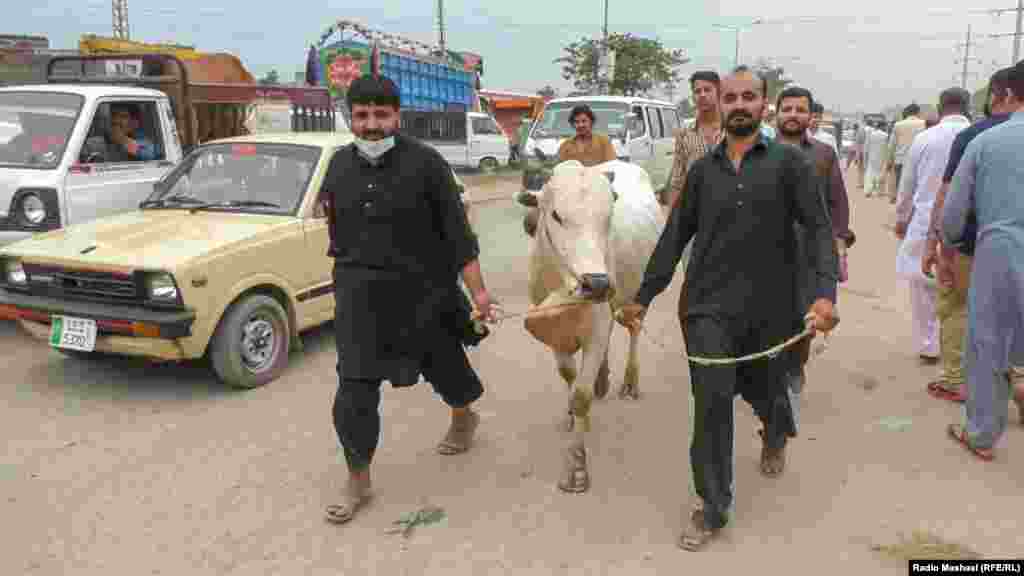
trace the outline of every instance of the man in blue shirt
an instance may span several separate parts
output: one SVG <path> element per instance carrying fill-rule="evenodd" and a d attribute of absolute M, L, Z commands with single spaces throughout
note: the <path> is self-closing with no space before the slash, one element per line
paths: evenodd
<path fill-rule="evenodd" d="M 988 101 L 986 105 L 986 118 L 965 129 L 955 138 L 931 216 L 931 222 L 921 270 L 926 274 L 932 274 L 933 267 L 937 268 L 939 279 L 936 310 L 940 325 L 940 343 L 943 368 L 941 376 L 927 385 L 927 391 L 935 397 L 961 403 L 966 399 L 965 377 L 963 364 L 964 338 L 967 327 L 967 291 L 976 233 L 976 220 L 973 213 L 969 216 L 963 244 L 959 250 L 939 244 L 939 228 L 945 197 L 968 144 L 983 132 L 1006 121 L 1013 107 L 1008 97 L 1008 83 L 1012 67 L 995 72 L 990 81 Z"/>
<path fill-rule="evenodd" d="M 1016 64 L 1008 79 L 1007 100 L 1013 114 L 1008 120 L 976 137 L 967 147 L 955 175 L 943 208 L 940 240 L 945 245 L 959 248 L 965 243 L 969 214 L 975 214 L 977 228 L 968 299 L 968 322 L 966 354 L 967 396 L 964 424 L 950 424 L 948 433 L 976 456 L 986 461 L 994 459 L 993 448 L 1007 428 L 1010 392 L 1024 416 L 1024 386 L 1012 381 L 1012 365 L 1024 361 L 1024 196 L 1019 193 L 1024 174 L 1020 153 L 1024 146 L 1024 60 Z"/>
<path fill-rule="evenodd" d="M 156 144 L 146 137 L 145 131 L 141 127 L 141 112 L 136 105 L 128 103 L 116 103 L 111 105 L 111 140 L 122 157 L 118 161 L 146 161 L 158 159 L 160 151 Z"/>

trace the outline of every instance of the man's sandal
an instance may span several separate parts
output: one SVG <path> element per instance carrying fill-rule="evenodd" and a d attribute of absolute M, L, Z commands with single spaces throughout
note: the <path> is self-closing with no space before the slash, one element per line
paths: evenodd
<path fill-rule="evenodd" d="M 947 429 L 949 435 L 967 450 L 983 461 L 990 461 L 994 460 L 994 451 L 990 448 L 981 448 L 973 446 L 968 438 L 966 428 L 957 424 L 950 424 Z"/>
<path fill-rule="evenodd" d="M 479 424 L 479 415 L 475 412 L 469 411 L 464 419 L 453 420 L 444 438 L 439 444 L 437 448 L 438 452 L 443 455 L 455 455 L 463 453 L 469 450 L 476 430 Z"/>
<path fill-rule="evenodd" d="M 678 546 L 685 550 L 693 552 L 699 551 L 707 545 L 718 534 L 718 530 L 711 529 L 706 527 L 703 509 L 697 508 L 692 511 L 689 521 L 682 531 L 678 541 Z"/>
<path fill-rule="evenodd" d="M 358 511 L 366 505 L 371 500 L 373 496 L 369 489 L 354 488 L 350 485 L 346 487 L 344 501 L 342 504 L 332 504 L 327 506 L 326 511 L 325 520 L 332 524 L 343 524 L 347 523 L 353 519 Z"/>
<path fill-rule="evenodd" d="M 760 460 L 760 470 L 764 476 L 772 478 L 777 478 L 784 472 L 785 466 L 785 443 L 779 448 L 769 448 L 767 439 L 764 430 L 758 430 L 763 442 Z"/>
<path fill-rule="evenodd" d="M 966 397 L 962 395 L 960 389 L 953 391 L 946 387 L 943 380 L 936 380 L 928 383 L 927 388 L 928 393 L 934 397 L 945 400 L 957 403 L 963 403 L 966 399 Z"/>

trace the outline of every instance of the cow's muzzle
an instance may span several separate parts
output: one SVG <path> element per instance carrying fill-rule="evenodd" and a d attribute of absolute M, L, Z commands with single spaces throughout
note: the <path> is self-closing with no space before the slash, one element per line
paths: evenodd
<path fill-rule="evenodd" d="M 583 274 L 580 279 L 579 292 L 580 296 L 589 300 L 601 302 L 606 301 L 611 298 L 614 292 L 609 276 L 606 274 Z"/>

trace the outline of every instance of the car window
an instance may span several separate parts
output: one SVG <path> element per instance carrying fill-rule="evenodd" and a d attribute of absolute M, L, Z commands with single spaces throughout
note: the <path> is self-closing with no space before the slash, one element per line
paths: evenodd
<path fill-rule="evenodd" d="M 88 163 L 127 163 L 166 160 L 166 148 L 157 103 L 153 101 L 104 101 L 97 106 L 87 137 L 79 154 L 79 162 Z M 130 148 L 121 144 L 115 138 L 115 134 L 121 132 L 142 148 L 134 154 Z"/>

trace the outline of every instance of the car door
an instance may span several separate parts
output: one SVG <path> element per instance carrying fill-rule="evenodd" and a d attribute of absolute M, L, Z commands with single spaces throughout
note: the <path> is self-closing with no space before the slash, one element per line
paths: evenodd
<path fill-rule="evenodd" d="M 333 318 L 335 303 L 333 296 L 333 258 L 328 255 L 330 236 L 326 210 L 323 204 L 317 201 L 305 216 L 303 222 L 306 245 L 305 254 L 301 256 L 307 263 L 307 272 L 297 298 L 298 304 L 304 316 L 315 322 Z M 330 161 L 337 149 L 328 150 L 321 161 L 320 171 L 325 174 Z M 306 194 L 319 195 L 319 189 L 309 189 Z M 318 177 L 314 176 L 310 182 L 318 182 Z"/>
<path fill-rule="evenodd" d="M 94 108 L 87 137 L 80 150 L 75 151 L 76 158 L 65 177 L 65 193 L 68 219 L 70 224 L 90 221 L 108 215 L 137 209 L 138 204 L 152 193 L 154 183 L 162 177 L 174 164 L 167 159 L 166 139 L 156 100 L 132 99 L 101 99 Z M 92 162 L 87 162 L 89 152 L 99 150 L 109 133 L 110 121 L 110 106 L 115 103 L 133 104 L 140 112 L 142 128 L 146 135 L 157 147 L 158 153 L 155 159 L 146 161 L 134 160 L 126 161 L 104 157 Z M 111 151 L 108 143 L 106 150 Z"/>
<path fill-rule="evenodd" d="M 510 153 L 508 140 L 500 128 L 491 117 L 483 116 L 476 116 L 471 118 L 471 156 L 474 163 L 479 165 L 480 161 L 486 158 L 493 158 L 500 163 L 507 163 L 507 158 Z"/>

